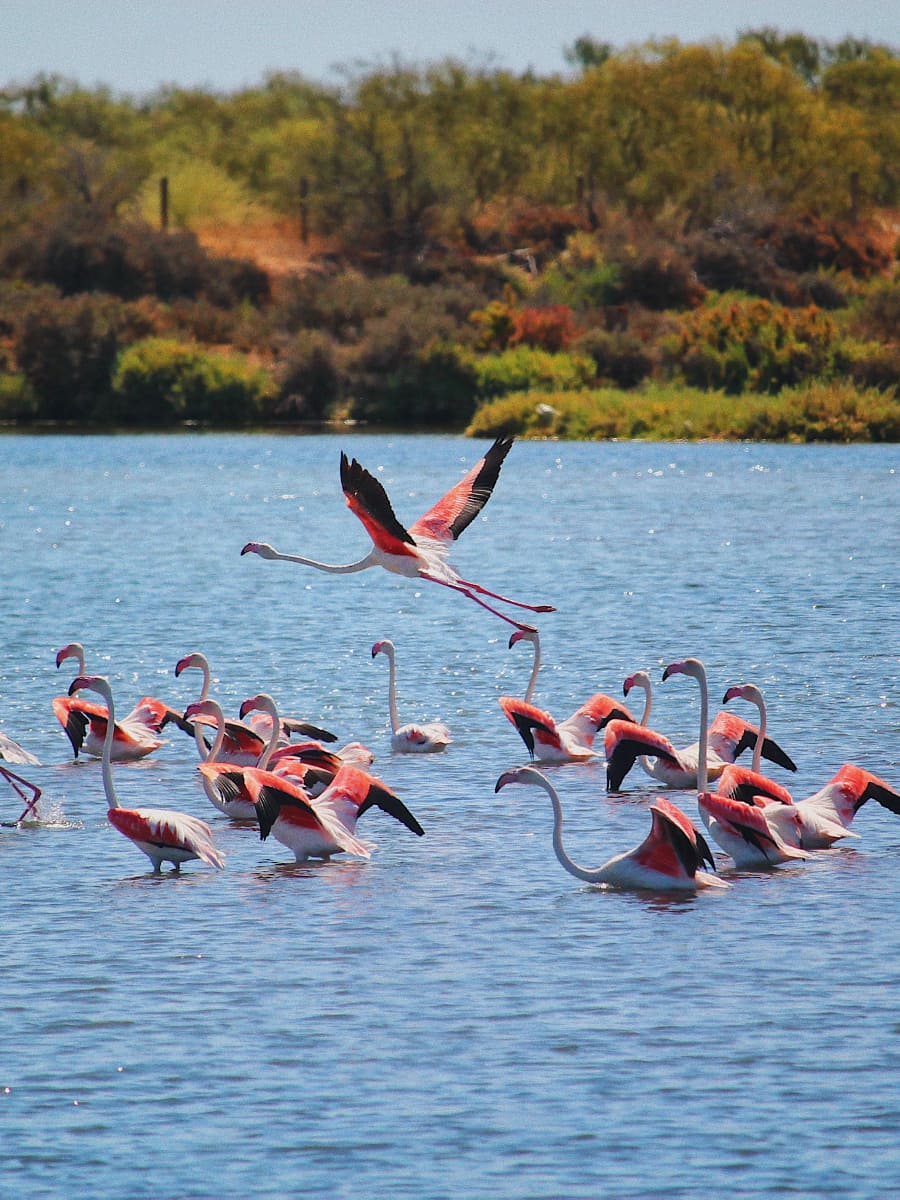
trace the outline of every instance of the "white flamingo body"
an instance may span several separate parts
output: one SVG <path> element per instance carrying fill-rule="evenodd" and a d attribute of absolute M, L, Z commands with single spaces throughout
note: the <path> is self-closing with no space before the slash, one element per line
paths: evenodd
<path fill-rule="evenodd" d="M 113 783 L 111 751 L 114 737 L 115 713 L 112 691 L 108 679 L 98 676 L 77 676 L 72 685 L 73 690 L 84 688 L 95 691 L 105 699 L 109 716 L 102 755 L 102 776 L 110 823 L 133 842 L 151 861 L 157 873 L 163 861 L 171 862 L 177 872 L 183 862 L 197 858 L 218 869 L 224 866 L 224 860 L 212 841 L 211 831 L 206 823 L 186 814 L 170 810 L 152 809 L 127 809 L 120 806 Z"/>
<path fill-rule="evenodd" d="M 510 783 L 530 784 L 542 787 L 549 795 L 554 813 L 553 846 L 557 859 L 567 872 L 585 882 L 618 889 L 687 892 L 706 887 L 729 887 L 726 882 L 700 868 L 707 864 L 714 867 L 712 856 L 703 837 L 683 813 L 666 798 L 658 798 L 651 806 L 651 830 L 643 842 L 632 850 L 615 856 L 598 868 L 586 868 L 574 862 L 565 851 L 562 840 L 563 817 L 559 795 L 545 775 L 534 767 L 521 767 L 500 776 L 495 787 L 495 792 Z"/>
<path fill-rule="evenodd" d="M 432 753 L 444 751 L 452 742 L 450 732 L 445 724 L 438 722 L 400 725 L 396 700 L 395 653 L 394 643 L 387 638 L 375 642 L 371 651 L 373 659 L 379 654 L 385 654 L 389 663 L 389 709 L 392 733 L 391 746 L 394 753 Z"/>
<path fill-rule="evenodd" d="M 512 444 L 512 439 L 498 437 L 485 455 L 462 480 L 408 529 L 401 524 L 381 483 L 355 460 L 351 462 L 342 452 L 340 466 L 341 482 L 347 505 L 363 524 L 373 542 L 372 550 L 360 560 L 345 564 L 330 564 L 304 557 L 279 552 L 267 543 L 249 542 L 243 548 L 241 554 L 252 553 L 265 559 L 289 561 L 331 574 L 350 574 L 377 567 L 408 578 L 421 578 L 458 591 L 503 620 L 519 628 L 529 628 L 490 605 L 482 597 L 487 596 L 506 604 L 536 612 L 554 611 L 552 606 L 528 604 L 510 599 L 461 577 L 448 563 L 448 552 L 453 543 L 480 512 L 490 497 L 504 460 Z"/>
<path fill-rule="evenodd" d="M 540 638 L 537 630 L 527 629 L 514 632 L 509 639 L 509 649 L 520 640 L 530 641 L 534 647 L 534 657 L 530 679 L 523 699 L 506 696 L 498 697 L 498 703 L 509 721 L 515 726 L 533 759 L 550 763 L 579 762 L 591 761 L 602 756 L 592 747 L 596 733 L 612 720 L 635 721 L 628 709 L 603 693 L 595 693 L 567 719 L 557 722 L 550 713 L 540 709 L 532 701 L 541 664 Z"/>

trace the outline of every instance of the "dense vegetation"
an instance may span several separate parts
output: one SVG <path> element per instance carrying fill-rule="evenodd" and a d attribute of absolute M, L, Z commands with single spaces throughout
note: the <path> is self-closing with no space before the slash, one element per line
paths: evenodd
<path fill-rule="evenodd" d="M 900 296 L 896 215 L 900 207 L 900 57 L 892 48 L 849 39 L 836 44 L 759 29 L 726 44 L 654 43 L 620 52 L 585 36 L 565 52 L 571 71 L 545 78 L 456 63 L 362 67 L 331 87 L 281 73 L 234 95 L 171 88 L 145 98 L 122 97 L 52 77 L 4 88 L 0 105 L 0 419 L 167 427 L 184 421 L 229 426 L 345 418 L 384 424 L 529 431 L 537 435 L 900 439 Z M 290 225 L 295 255 L 272 264 L 266 252 L 272 231 Z M 246 233 L 247 255 L 218 253 L 228 231 Z M 167 180 L 166 221 L 161 220 L 160 179 Z"/>

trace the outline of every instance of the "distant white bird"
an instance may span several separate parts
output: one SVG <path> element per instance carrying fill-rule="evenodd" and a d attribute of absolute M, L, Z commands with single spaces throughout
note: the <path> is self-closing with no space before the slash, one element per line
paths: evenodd
<path fill-rule="evenodd" d="M 373 659 L 379 654 L 384 654 L 389 660 L 389 707 L 392 732 L 391 744 L 393 752 L 404 753 L 430 753 L 443 751 L 453 742 L 450 732 L 445 724 L 439 722 L 400 725 L 396 701 L 395 646 L 391 640 L 384 639 L 375 642 L 371 652 Z"/>

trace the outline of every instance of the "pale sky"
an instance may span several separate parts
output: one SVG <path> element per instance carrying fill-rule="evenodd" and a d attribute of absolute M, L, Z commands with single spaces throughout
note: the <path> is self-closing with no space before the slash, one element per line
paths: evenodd
<path fill-rule="evenodd" d="M 118 93 L 145 94 L 164 84 L 211 87 L 222 92 L 260 83 L 269 70 L 293 70 L 314 81 L 333 81 L 335 65 L 387 61 L 395 54 L 414 65 L 451 57 L 522 71 L 532 67 L 539 76 L 567 70 L 562 50 L 585 32 L 618 48 L 654 37 L 677 36 L 682 42 L 733 38 L 742 29 L 769 26 L 835 42 L 847 34 L 897 46 L 900 42 L 900 2 L 894 0 L 564 0 L 4 0 L 0 0 L 0 86 L 28 80 L 39 73 L 58 74 L 90 87 L 102 83 Z"/>

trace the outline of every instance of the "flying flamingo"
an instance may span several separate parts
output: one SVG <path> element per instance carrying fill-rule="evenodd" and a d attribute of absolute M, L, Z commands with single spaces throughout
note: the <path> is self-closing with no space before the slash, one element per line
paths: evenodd
<path fill-rule="evenodd" d="M 333 574 L 349 574 L 379 566 L 395 574 L 431 581 L 460 592 L 508 623 L 520 628 L 531 628 L 501 612 L 486 602 L 483 596 L 535 612 L 555 611 L 553 606 L 528 604 L 510 599 L 459 576 L 448 562 L 448 550 L 488 502 L 497 481 L 502 464 L 512 444 L 512 438 L 497 438 L 484 457 L 440 500 L 407 530 L 397 518 L 382 484 L 355 460 L 341 453 L 340 478 L 347 505 L 363 524 L 373 542 L 373 547 L 363 558 L 349 564 L 330 564 L 295 555 L 280 553 L 267 543 L 248 542 L 240 554 L 254 553 L 263 558 L 290 561 Z"/>
<path fill-rule="evenodd" d="M 547 762 L 566 762 L 589 761 L 601 756 L 593 748 L 594 735 L 609 722 L 616 719 L 627 722 L 634 722 L 634 718 L 627 708 L 603 693 L 596 693 L 568 718 L 558 724 L 550 714 L 531 703 L 541 663 L 541 649 L 539 633 L 534 628 L 514 631 L 509 640 L 510 649 L 520 640 L 530 641 L 534 647 L 534 658 L 530 679 L 523 699 L 507 696 L 498 697 L 498 702 L 503 712 L 518 731 L 532 758 Z"/>
<path fill-rule="evenodd" d="M 708 791 L 710 753 L 708 749 L 708 691 L 704 666 L 697 658 L 689 658 L 668 664 L 663 673 L 664 681 L 677 673 L 696 679 L 700 687 L 700 724 L 696 770 L 698 807 L 710 833 L 722 848 L 731 855 L 738 867 L 772 866 L 791 859 L 809 858 L 808 854 L 787 844 L 749 806 Z M 762 732 L 757 729 L 757 739 Z"/>
<path fill-rule="evenodd" d="M 696 788 L 698 784 L 698 769 L 701 741 L 679 750 L 664 736 L 644 725 L 612 721 L 606 725 L 604 738 L 607 763 L 607 790 L 618 791 L 623 780 L 638 758 L 645 772 L 671 788 Z M 708 779 L 717 780 L 729 763 L 755 744 L 758 730 L 732 713 L 720 711 L 709 729 L 704 728 L 705 765 Z M 796 770 L 795 764 L 773 740 L 764 738 L 761 754 L 790 770 Z M 637 672 L 625 680 L 626 696 L 633 685 L 647 689 L 647 705 L 651 703 L 649 676 L 644 672 Z M 701 702 L 704 712 L 708 714 L 708 692 L 705 669 L 700 663 L 700 673 L 696 674 L 701 690 Z M 670 676 L 664 671 L 663 682 Z"/>
<path fill-rule="evenodd" d="M 102 776 L 110 823 L 150 858 L 155 872 L 160 872 L 162 861 L 171 862 L 177 873 L 182 862 L 197 858 L 217 868 L 224 867 L 223 857 L 213 843 L 210 828 L 201 820 L 176 811 L 157 809 L 128 809 L 121 807 L 114 788 L 112 774 L 112 753 L 116 726 L 113 696 L 109 680 L 101 676 L 77 676 L 70 687 L 73 692 L 83 688 L 94 691 L 104 698 L 108 714 L 102 752 Z"/>
<path fill-rule="evenodd" d="M 167 706 L 146 696 L 123 718 L 115 724 L 111 756 L 113 761 L 132 761 L 147 756 L 165 743 L 158 733 Z M 82 748 L 90 755 L 97 757 L 102 755 L 107 722 L 107 710 L 103 705 L 77 697 L 77 689 L 70 687 L 68 695 L 54 698 L 52 702 L 53 711 L 68 736 L 76 759 Z M 56 658 L 57 670 L 69 657 L 76 660 L 78 677 L 85 677 L 84 647 L 78 642 L 68 644 L 58 651 Z"/>
<path fill-rule="evenodd" d="M 12 770 L 0 764 L 0 777 L 5 778 L 12 788 L 27 806 L 13 824 L 18 825 L 31 813 L 33 813 L 42 793 L 40 788 Z M 39 759 L 4 733 L 0 731 L 0 760 L 18 765 L 40 765 Z M 32 792 L 30 798 L 25 790 Z"/>
<path fill-rule="evenodd" d="M 385 654 L 389 663 L 389 707 L 392 732 L 391 741 L 392 750 L 397 753 L 430 753 L 444 751 L 452 741 L 449 729 L 443 723 L 412 724 L 400 725 L 396 700 L 395 663 L 395 645 L 390 639 L 375 641 L 371 651 L 373 660 L 378 654 Z"/>
<path fill-rule="evenodd" d="M 419 823 L 397 796 L 377 780 L 358 768 L 348 764 L 341 767 L 326 790 L 315 800 L 292 780 L 264 770 L 250 768 L 244 773 L 248 790 L 255 800 L 261 840 L 265 840 L 271 832 L 276 839 L 293 851 L 296 861 L 301 862 L 310 857 L 327 858 L 342 850 L 368 858 L 371 850 L 354 835 L 357 821 L 370 807 L 377 806 L 403 824 L 419 837 L 425 833 Z"/>
<path fill-rule="evenodd" d="M 548 793 L 554 810 L 553 846 L 557 859 L 566 871 L 582 881 L 621 889 L 665 891 L 691 891 L 701 887 L 729 887 L 726 882 L 700 868 L 707 864 L 715 871 L 713 856 L 703 836 L 674 804 L 665 798 L 657 798 L 650 807 L 652 818 L 650 833 L 641 844 L 629 852 L 617 855 L 600 867 L 589 869 L 578 865 L 569 857 L 562 844 L 563 815 L 558 794 L 546 776 L 536 768 L 525 766 L 503 773 L 496 782 L 495 792 L 507 785 L 517 783 L 540 786 Z"/>

